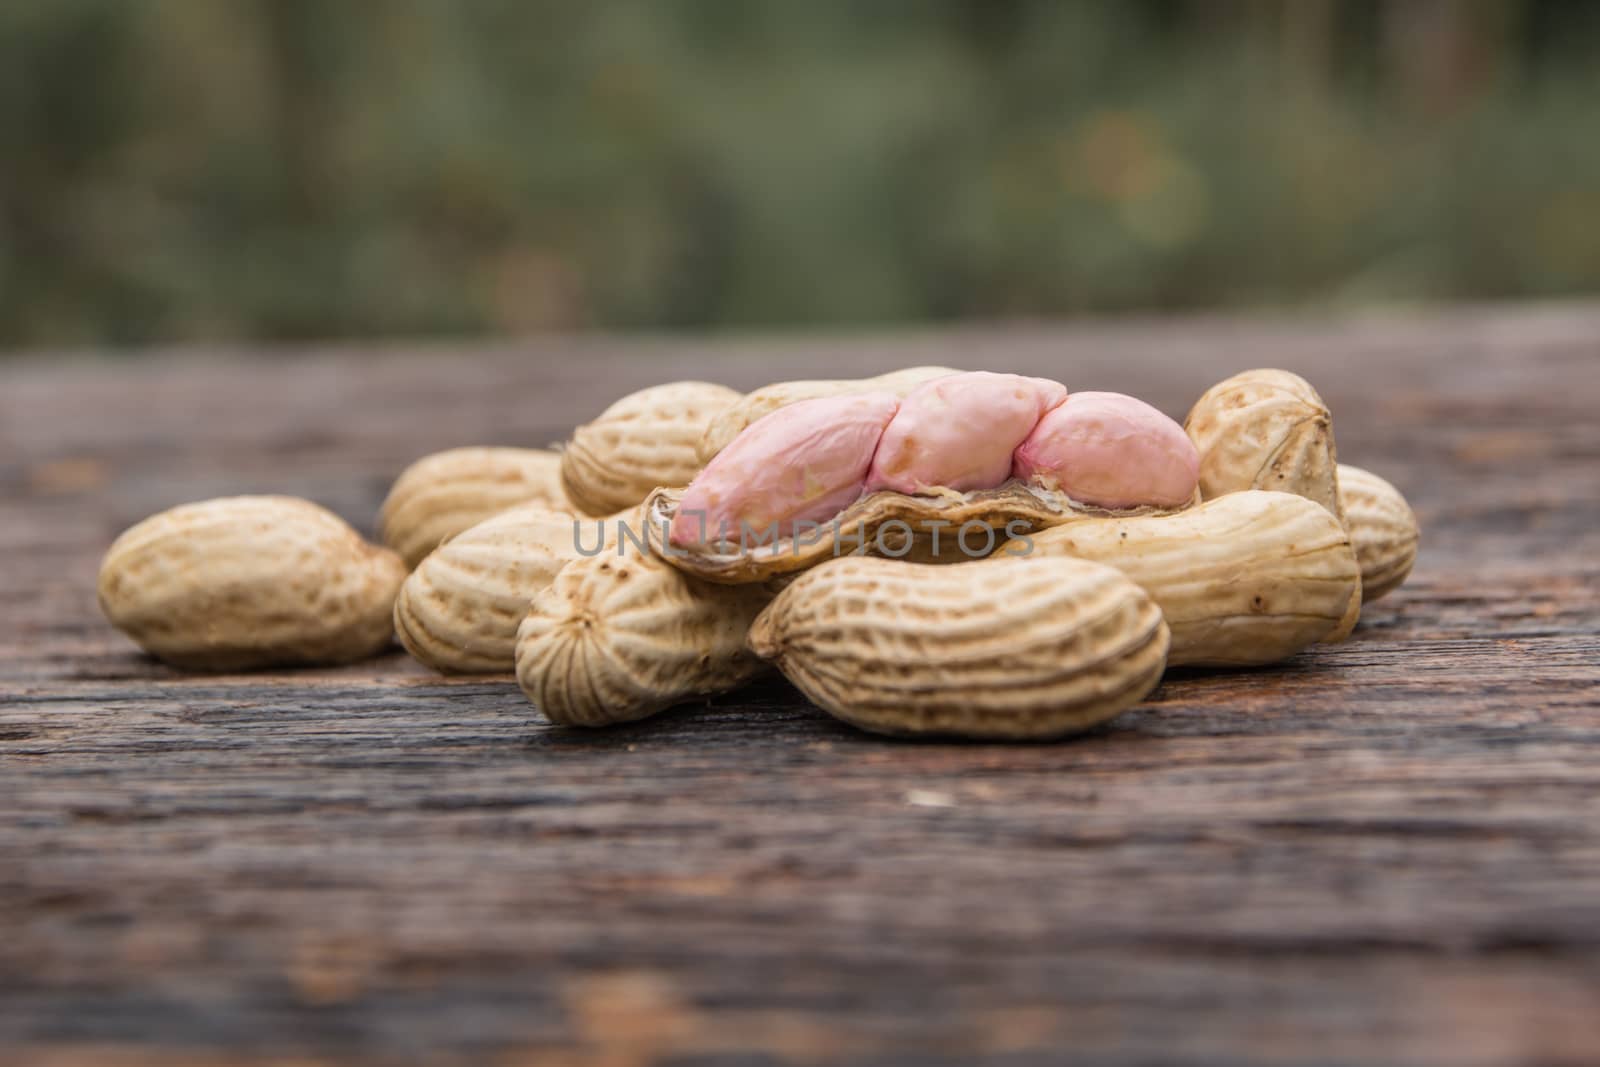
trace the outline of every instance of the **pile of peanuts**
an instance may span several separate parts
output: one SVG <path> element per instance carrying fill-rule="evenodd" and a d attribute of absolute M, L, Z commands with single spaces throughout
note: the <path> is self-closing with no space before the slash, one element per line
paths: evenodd
<path fill-rule="evenodd" d="M 1015 375 L 917 367 L 866 380 L 782 382 L 745 395 L 709 382 L 675 382 L 627 395 L 577 431 L 562 449 L 462 448 L 427 456 L 401 473 L 380 510 L 380 548 L 322 507 L 291 497 L 229 497 L 182 506 L 146 519 L 115 540 L 100 566 L 98 597 L 108 619 L 149 653 L 181 669 L 219 671 L 350 662 L 386 652 L 395 637 L 417 660 L 443 673 L 514 674 L 534 706 L 555 724 L 595 727 L 641 719 L 674 705 L 730 691 L 773 667 L 829 714 L 873 733 L 1043 740 L 1088 730 L 1148 696 L 1169 666 L 1257 667 L 1348 636 L 1366 603 L 1400 586 L 1416 558 L 1418 523 L 1400 492 L 1375 474 L 1338 463 L 1330 411 L 1306 380 L 1283 370 L 1248 370 L 1207 390 L 1180 425 L 1139 399 Z"/>

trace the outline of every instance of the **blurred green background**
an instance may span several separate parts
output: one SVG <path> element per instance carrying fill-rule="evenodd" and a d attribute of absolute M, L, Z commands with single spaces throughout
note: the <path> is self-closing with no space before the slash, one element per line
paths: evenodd
<path fill-rule="evenodd" d="M 550 3 L 525 0 L 0 0 L 0 347 L 118 345 L 169 341 L 496 334 L 575 328 L 760 328 L 1179 309 L 1333 305 L 1579 294 L 1600 289 L 1600 5 L 1559 0 L 1314 0 L 1069 2 L 1065 0 L 630 0 Z"/>

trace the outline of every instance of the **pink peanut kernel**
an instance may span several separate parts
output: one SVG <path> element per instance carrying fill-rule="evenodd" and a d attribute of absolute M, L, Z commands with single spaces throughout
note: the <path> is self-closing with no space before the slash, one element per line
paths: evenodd
<path fill-rule="evenodd" d="M 1083 504 L 1113 509 L 1141 506 L 1177 507 L 1190 502 L 1198 482 L 1199 458 L 1195 447 L 1178 424 L 1155 408 L 1128 395 L 1105 392 L 1076 392 L 1044 416 L 1015 453 L 1013 476 L 1057 489 Z"/>
<path fill-rule="evenodd" d="M 799 401 L 781 408 L 749 425 L 698 474 L 684 492 L 669 531 L 669 542 L 681 546 L 705 542 L 738 541 L 746 530 L 758 538 L 776 524 L 779 536 L 794 536 L 797 524 L 818 523 L 831 519 L 861 495 L 878 441 L 902 402 L 893 392 L 880 391 Z"/>
<path fill-rule="evenodd" d="M 886 489 L 913 495 L 935 489 L 962 491 L 995 488 L 1011 476 L 1013 450 L 1025 440 L 1042 415 L 1068 395 L 1064 385 L 1044 379 L 986 372 L 968 372 L 941 377 L 919 385 L 905 397 L 883 435 L 866 483 L 869 491 Z"/>

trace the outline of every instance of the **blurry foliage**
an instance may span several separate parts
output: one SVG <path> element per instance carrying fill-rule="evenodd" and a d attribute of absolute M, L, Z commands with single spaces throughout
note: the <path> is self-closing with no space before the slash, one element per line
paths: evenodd
<path fill-rule="evenodd" d="M 918 320 L 1130 309 L 1561 294 L 1595 289 L 1600 276 L 1600 5 L 1473 0 L 1181 0 L 1087 3 L 1058 0 L 759 0 L 536 2 L 529 0 L 0 0 L 0 343 L 12 345 L 521 331 L 589 326 L 722 326 Z"/>

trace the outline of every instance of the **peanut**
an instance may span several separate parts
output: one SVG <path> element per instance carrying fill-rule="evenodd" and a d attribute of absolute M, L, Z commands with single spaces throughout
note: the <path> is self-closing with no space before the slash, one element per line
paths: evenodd
<path fill-rule="evenodd" d="M 1200 455 L 1199 486 L 1202 497 L 1208 500 L 1241 490 L 1258 489 L 1291 492 L 1317 502 L 1342 520 L 1338 490 L 1336 450 L 1331 413 L 1315 390 L 1302 378 L 1284 370 L 1264 369 L 1242 372 L 1212 387 L 1195 403 L 1184 424 Z"/>
<path fill-rule="evenodd" d="M 702 464 L 707 463 L 749 426 L 774 411 L 800 401 L 866 392 L 886 391 L 902 397 L 922 382 L 959 372 L 945 367 L 924 366 L 904 369 L 869 378 L 850 380 L 801 380 L 776 383 L 751 392 L 719 413 L 707 427 L 697 447 L 697 455 Z"/>
<path fill-rule="evenodd" d="M 557 511 L 573 511 L 560 482 L 561 456 L 553 451 L 496 447 L 456 448 L 427 456 L 410 465 L 396 480 L 379 512 L 380 539 L 399 553 L 413 569 L 441 542 L 493 515 L 520 504 L 536 503 Z"/>
<path fill-rule="evenodd" d="M 784 589 L 751 627 L 749 645 L 756 654 L 774 663 L 809 699 L 838 718 L 871 732 L 1009 739 L 1050 739 L 1088 729 L 1142 699 L 1158 684 L 1165 662 L 1169 633 L 1158 608 L 1144 592 L 1113 568 L 1067 558 L 1001 559 L 954 567 L 933 567 L 888 559 L 862 557 L 833 560 L 810 570 Z"/>
<path fill-rule="evenodd" d="M 397 554 L 367 543 L 341 518 L 309 501 L 283 496 L 239 496 L 180 506 L 143 520 L 116 539 L 102 560 L 98 580 L 98 600 L 107 618 L 145 650 L 172 665 L 199 670 L 231 670 L 286 665 L 343 663 L 378 654 L 392 639 L 391 610 L 406 567 Z"/>
<path fill-rule="evenodd" d="M 867 491 L 887 490 L 910 494 L 947 489 L 959 492 L 997 487 L 1012 475 L 1013 452 L 1028 438 L 1043 415 L 1067 396 L 1065 386 L 1050 380 L 984 372 L 950 375 L 923 383 L 907 393 L 883 432 L 867 480 Z"/>
<path fill-rule="evenodd" d="M 625 396 L 606 409 L 598 418 L 578 428 L 562 453 L 561 476 L 567 495 L 578 508 L 592 516 L 604 516 L 638 504 L 655 488 L 686 486 L 701 467 L 696 448 L 711 418 L 742 398 L 740 393 L 720 385 L 693 380 L 651 387 Z"/>
<path fill-rule="evenodd" d="M 748 627 L 771 595 L 759 586 L 717 586 L 683 574 L 651 555 L 630 550 L 625 556 L 609 552 L 571 562 L 561 569 L 552 585 L 535 596 L 517 634 L 515 663 L 519 683 L 533 704 L 555 724 L 595 726 L 638 720 L 686 700 L 732 689 L 765 669 L 743 646 Z"/>
<path fill-rule="evenodd" d="M 1143 588 L 1160 607 L 1172 633 L 1168 665 L 1245 666 L 1278 662 L 1319 641 L 1342 639 L 1356 622 L 1361 603 L 1361 572 L 1347 532 L 1327 510 L 1305 498 L 1285 493 L 1249 490 L 1220 497 L 1177 514 L 1089 519 L 1036 533 L 1003 545 L 999 554 L 1049 558 L 1064 555 L 1114 566 Z"/>
<path fill-rule="evenodd" d="M 578 518 L 535 505 L 522 505 L 488 519 L 449 540 L 424 559 L 403 585 L 394 607 L 395 630 L 401 642 L 416 659 L 440 671 L 462 673 L 509 672 L 514 668 L 516 633 L 533 595 L 549 586 L 565 563 L 580 558 Z M 603 549 L 604 540 L 585 531 L 587 549 Z"/>
<path fill-rule="evenodd" d="M 1012 475 L 1057 489 L 1080 503 L 1108 509 L 1125 509 L 1143 506 L 1182 507 L 1195 495 L 1199 462 L 1197 451 L 1180 426 L 1157 409 L 1123 393 L 1074 392 L 1046 413 L 1016 450 Z"/>
<path fill-rule="evenodd" d="M 1346 523 L 1361 567 L 1363 599 L 1367 602 L 1380 598 L 1403 583 L 1411 571 L 1418 550 L 1419 530 L 1417 519 L 1402 494 L 1386 480 L 1361 468 L 1340 463 L 1338 469 L 1339 491 Z"/>
<path fill-rule="evenodd" d="M 833 517 L 860 497 L 882 434 L 899 407 L 899 400 L 891 393 L 879 391 L 800 401 L 754 424 L 691 481 L 671 526 L 671 541 L 680 546 L 715 541 L 737 540 L 742 529 L 763 530 L 775 528 L 781 536 L 792 536 L 798 524 L 814 524 Z"/>

